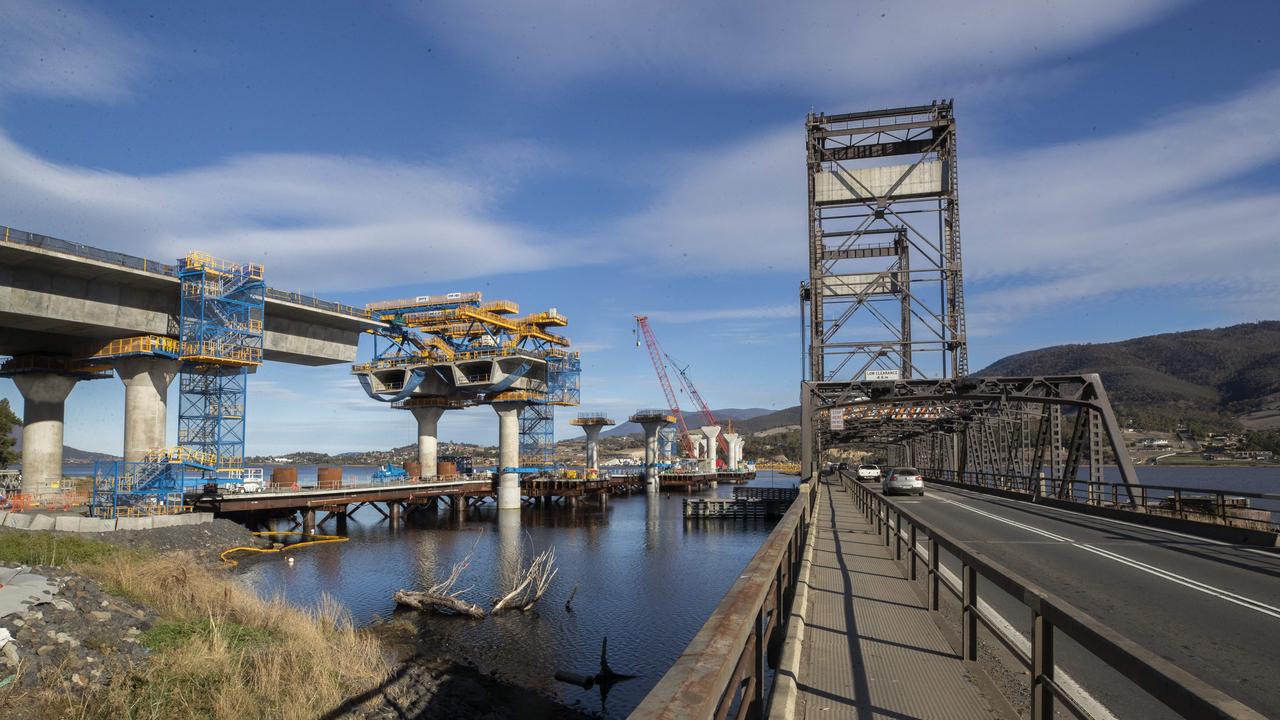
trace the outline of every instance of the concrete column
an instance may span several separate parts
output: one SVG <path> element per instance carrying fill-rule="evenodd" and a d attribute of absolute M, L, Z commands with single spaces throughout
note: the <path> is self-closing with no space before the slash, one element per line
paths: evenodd
<path fill-rule="evenodd" d="M 739 459 L 737 456 L 737 450 L 740 439 L 739 433 L 724 433 L 728 449 L 728 455 L 726 458 L 726 466 L 729 471 L 737 471 L 739 468 Z"/>
<path fill-rule="evenodd" d="M 721 426 L 704 426 L 700 429 L 706 439 L 707 450 L 705 467 L 707 472 L 713 472 L 717 471 L 716 464 L 718 447 L 717 442 L 717 438 L 721 430 Z"/>
<path fill-rule="evenodd" d="M 497 471 L 498 479 L 497 502 L 499 510 L 519 509 L 521 505 L 521 497 L 517 469 L 520 463 L 519 452 L 519 413 L 524 404 L 520 402 L 499 402 L 491 404 L 499 419 L 499 434 Z"/>
<path fill-rule="evenodd" d="M 600 434 L 604 427 L 603 425 L 584 425 L 582 427 L 586 435 L 586 466 L 598 472 L 598 442 Z"/>
<path fill-rule="evenodd" d="M 140 462 L 148 451 L 166 446 L 167 394 L 169 386 L 180 369 L 180 361 L 168 358 L 140 356 L 116 359 L 112 364 L 125 387 L 124 436 L 123 458 L 127 462 Z"/>
<path fill-rule="evenodd" d="M 645 440 L 644 462 L 646 485 L 647 489 L 657 489 L 659 481 L 656 465 L 658 453 L 657 435 L 659 429 L 669 423 L 661 422 L 641 422 L 640 424 L 644 432 Z"/>
<path fill-rule="evenodd" d="M 416 407 L 410 409 L 418 424 L 418 461 L 421 467 L 421 478 L 433 478 L 437 475 L 438 455 L 438 421 L 446 409 L 442 407 Z"/>
<path fill-rule="evenodd" d="M 48 373 L 34 373 L 13 376 L 15 383 L 24 400 L 24 417 L 22 435 L 22 492 L 39 497 L 50 494 L 53 483 L 61 481 L 62 476 L 65 400 L 76 383 L 76 378 Z"/>

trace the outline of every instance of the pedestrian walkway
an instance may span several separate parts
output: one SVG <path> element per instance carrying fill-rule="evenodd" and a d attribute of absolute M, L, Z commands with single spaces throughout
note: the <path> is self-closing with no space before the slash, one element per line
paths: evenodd
<path fill-rule="evenodd" d="M 997 717 L 976 686 L 961 659 L 938 628 L 875 529 L 856 508 L 851 495 L 837 484 L 822 483 L 818 491 L 822 493 L 804 617 L 804 635 L 796 682 L 795 717 L 824 720 L 885 718 L 895 720 L 910 718 L 981 720 Z"/>

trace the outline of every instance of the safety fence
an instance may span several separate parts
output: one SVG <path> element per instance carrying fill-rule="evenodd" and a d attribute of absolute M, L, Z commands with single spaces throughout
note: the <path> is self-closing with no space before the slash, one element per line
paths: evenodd
<path fill-rule="evenodd" d="M 1055 658 L 1055 636 L 1080 646 L 1095 660 L 1110 667 L 1181 717 L 1262 720 L 1263 715 L 1150 651 L 1145 650 L 1110 627 L 947 534 L 930 526 L 900 504 L 889 500 L 844 472 L 839 473 L 841 485 L 853 495 L 857 507 L 875 526 L 885 545 L 894 547 L 893 558 L 905 564 L 910 580 L 917 580 L 923 567 L 930 611 L 939 612 L 943 590 L 960 602 L 961 656 L 970 662 L 978 659 L 979 623 L 1029 671 L 1032 720 L 1052 720 L 1057 704 L 1079 719 L 1093 717 L 1082 704 L 1078 688 L 1068 689 Z M 1024 647 L 1025 639 L 998 616 L 980 596 L 980 580 L 1021 602 L 1032 616 L 1030 647 Z M 958 578 L 943 567 L 943 552 L 956 560 L 962 568 Z"/>
<path fill-rule="evenodd" d="M 1136 485 L 1000 473 L 967 471 L 962 473 L 924 468 L 925 478 L 956 485 L 1022 494 L 1030 497 L 1044 497 L 1094 506 L 1265 531 L 1280 531 L 1280 494 L 1228 489 L 1146 484 Z"/>
<path fill-rule="evenodd" d="M 790 611 L 817 498 L 809 483 L 801 484 L 799 494 L 718 606 L 670 669 L 629 717 L 643 720 L 655 718 L 759 718 L 763 713 L 768 692 L 768 671 L 775 666 Z"/>

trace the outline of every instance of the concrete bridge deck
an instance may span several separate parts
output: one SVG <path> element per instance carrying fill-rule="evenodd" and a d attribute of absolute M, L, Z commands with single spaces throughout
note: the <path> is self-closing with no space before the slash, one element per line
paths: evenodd
<path fill-rule="evenodd" d="M 830 720 L 845 718 L 948 718 L 982 720 L 1000 717 L 972 679 L 971 670 L 948 642 L 875 529 L 838 485 L 823 483 L 813 542 L 806 606 L 801 612 L 805 630 L 796 682 L 795 705 L 786 716 Z"/>

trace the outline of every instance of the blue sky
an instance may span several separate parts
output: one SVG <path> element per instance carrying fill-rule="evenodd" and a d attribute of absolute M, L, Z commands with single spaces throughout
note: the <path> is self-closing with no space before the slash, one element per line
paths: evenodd
<path fill-rule="evenodd" d="M 806 273 L 803 118 L 810 109 L 842 112 L 955 98 L 959 129 L 961 209 L 973 368 L 1027 348 L 1277 318 L 1280 248 L 1280 4 L 1082 0 L 1074 2 L 550 2 L 214 3 L 0 1 L 0 224 L 169 261 L 192 249 L 266 264 L 269 284 L 357 304 L 407 294 L 476 289 L 533 310 L 554 306 L 570 317 L 569 334 L 584 354 L 583 409 L 624 414 L 662 402 L 647 356 L 634 340 L 631 316 L 646 312 L 669 353 L 683 361 L 712 406 L 782 408 L 796 403 L 800 362 L 797 288 Z M 359 449 L 412 443 L 411 418 L 367 400 L 344 367 L 304 368 L 268 364 L 250 382 L 249 453 Z M 81 384 L 68 399 L 67 443 L 85 449 L 120 452 L 123 387 L 114 380 Z M 443 439 L 493 443 L 497 429 L 492 411 L 479 407 L 441 420 Z M 11 382 L 2 383 L 0 395 L 21 402 Z M 578 435 L 562 416 L 559 437 Z"/>

